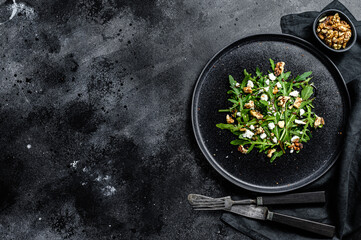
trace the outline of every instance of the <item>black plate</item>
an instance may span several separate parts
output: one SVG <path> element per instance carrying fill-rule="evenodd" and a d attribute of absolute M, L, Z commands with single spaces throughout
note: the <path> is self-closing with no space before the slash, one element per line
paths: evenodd
<path fill-rule="evenodd" d="M 204 68 L 199 78 L 194 91 L 192 106 L 192 122 L 195 135 L 200 148 L 209 162 L 220 174 L 233 183 L 248 190 L 267 193 L 274 193 L 290 191 L 301 187 L 314 181 L 330 169 L 339 155 L 343 142 L 343 134 L 350 106 L 349 95 L 344 80 L 335 65 L 327 57 L 306 41 L 289 35 L 279 34 L 262 34 L 244 38 L 228 46 L 215 55 Z M 262 72 L 266 72 L 270 69 L 269 58 L 272 58 L 275 62 L 282 61 L 286 62 L 285 71 L 292 71 L 293 76 L 309 71 L 313 71 L 313 81 L 317 88 L 317 97 L 314 102 L 315 112 L 320 116 L 324 117 L 326 123 L 323 128 L 312 131 L 313 138 L 304 145 L 304 149 L 298 154 L 292 154 L 288 153 L 277 159 L 271 164 L 264 153 L 260 153 L 255 149 L 250 154 L 244 155 L 237 151 L 237 147 L 228 143 L 236 137 L 228 131 L 217 129 L 215 124 L 225 122 L 225 113 L 219 113 L 217 109 L 223 109 L 229 107 L 228 97 L 226 93 L 229 88 L 228 75 L 232 75 L 237 80 L 243 79 L 243 68 L 254 74 L 255 68 L 259 67 Z"/>

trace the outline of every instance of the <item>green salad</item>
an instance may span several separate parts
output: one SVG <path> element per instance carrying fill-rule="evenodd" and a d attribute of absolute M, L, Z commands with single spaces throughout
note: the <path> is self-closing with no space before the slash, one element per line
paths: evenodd
<path fill-rule="evenodd" d="M 303 144 L 309 141 L 311 137 L 311 128 L 322 128 L 325 123 L 323 118 L 313 112 L 313 101 L 314 85 L 311 81 L 311 71 L 307 72 L 295 77 L 291 76 L 291 72 L 284 72 L 285 62 L 279 62 L 275 65 L 274 61 L 270 59 L 272 71 L 264 74 L 257 68 L 254 77 L 244 69 L 244 77 L 242 81 L 236 81 L 231 75 L 229 76 L 230 90 L 227 92 L 231 97 L 227 100 L 233 104 L 229 109 L 222 109 L 218 112 L 226 112 L 226 123 L 220 123 L 215 126 L 221 129 L 225 129 L 230 131 L 238 137 L 230 143 L 239 147 L 238 151 L 244 154 L 249 153 L 255 148 L 264 153 L 269 157 L 271 162 L 286 153 L 287 148 L 290 153 L 296 152 L 297 153 L 303 148 Z"/>

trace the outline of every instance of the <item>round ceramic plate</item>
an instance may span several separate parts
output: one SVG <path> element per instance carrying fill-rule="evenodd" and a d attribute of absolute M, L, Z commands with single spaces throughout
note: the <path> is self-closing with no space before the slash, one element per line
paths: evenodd
<path fill-rule="evenodd" d="M 328 171 L 337 159 L 343 144 L 343 135 L 350 106 L 349 95 L 344 80 L 335 65 L 323 54 L 306 41 L 289 35 L 279 34 L 262 34 L 244 38 L 228 46 L 215 55 L 204 68 L 199 78 L 194 91 L 192 106 L 192 122 L 195 136 L 200 148 L 208 161 L 220 174 L 231 182 L 246 189 L 258 192 L 273 193 L 290 191 L 306 185 L 314 181 Z M 251 153 L 244 155 L 237 151 L 237 147 L 230 144 L 230 141 L 236 138 L 231 132 L 217 128 L 216 123 L 225 123 L 225 113 L 219 113 L 218 110 L 228 108 L 231 104 L 227 101 L 229 86 L 228 75 L 232 75 L 237 80 L 243 79 L 243 68 L 254 75 L 257 66 L 263 72 L 270 70 L 270 57 L 276 62 L 281 61 L 286 62 L 285 71 L 291 71 L 293 77 L 312 70 L 312 80 L 317 88 L 317 96 L 313 103 L 315 107 L 314 112 L 325 119 L 326 124 L 322 129 L 312 130 L 312 138 L 298 154 L 289 152 L 271 163 L 264 153 L 259 153 L 255 148 Z"/>

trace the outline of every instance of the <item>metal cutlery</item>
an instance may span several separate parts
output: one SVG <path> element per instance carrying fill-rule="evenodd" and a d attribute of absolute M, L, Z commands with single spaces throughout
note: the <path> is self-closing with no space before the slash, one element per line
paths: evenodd
<path fill-rule="evenodd" d="M 311 232 L 324 236 L 329 237 L 333 237 L 335 230 L 334 226 L 321 223 L 299 218 L 278 213 L 269 211 L 267 207 L 263 207 L 254 205 L 234 205 L 229 210 L 225 209 L 224 210 L 243 216 L 254 219 L 265 220 L 281 223 L 290 226 Z"/>
<path fill-rule="evenodd" d="M 274 196 L 261 196 L 254 199 L 232 200 L 230 196 L 218 198 L 212 198 L 207 196 L 196 194 L 188 194 L 188 200 L 195 210 L 223 210 L 223 208 L 230 209 L 234 205 L 255 204 L 259 206 L 268 205 L 291 204 L 312 203 L 325 203 L 325 191 L 319 191 L 317 192 L 310 192 L 289 194 Z"/>

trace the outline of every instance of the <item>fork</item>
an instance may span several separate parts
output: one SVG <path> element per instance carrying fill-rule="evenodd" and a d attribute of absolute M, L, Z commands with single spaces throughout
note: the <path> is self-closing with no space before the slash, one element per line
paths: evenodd
<path fill-rule="evenodd" d="M 258 197 L 255 199 L 248 199 L 233 201 L 230 196 L 218 198 L 212 198 L 207 196 L 196 194 L 189 194 L 188 199 L 189 203 L 193 206 L 194 210 L 224 210 L 231 209 L 232 205 L 241 204 L 243 205 L 248 204 L 256 204 L 260 206 L 265 205 L 289 204 L 312 203 L 325 203 L 325 191 L 320 191 L 318 192 L 314 192 L 296 193 L 283 195 Z"/>

